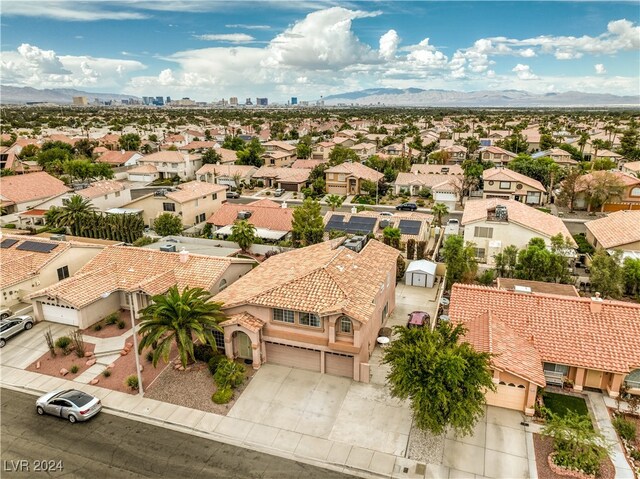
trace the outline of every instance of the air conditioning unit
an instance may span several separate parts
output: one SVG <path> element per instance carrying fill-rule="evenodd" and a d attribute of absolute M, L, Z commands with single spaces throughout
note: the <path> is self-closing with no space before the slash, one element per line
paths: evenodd
<path fill-rule="evenodd" d="M 57 241 L 66 241 L 66 236 L 63 234 L 55 234 L 57 235 L 52 235 L 50 236 L 50 240 Z"/>
<path fill-rule="evenodd" d="M 508 214 L 507 207 L 503 205 L 496 205 L 495 210 L 495 218 L 503 220 L 507 220 L 508 216 Z"/>
<path fill-rule="evenodd" d="M 176 248 L 175 244 L 166 244 L 161 246 L 160 247 L 160 251 L 167 252 L 176 252 Z"/>
<path fill-rule="evenodd" d="M 382 230 L 383 229 L 387 227 L 392 226 L 392 222 L 388 220 L 384 219 L 386 220 L 380 220 L 379 222 L 379 226 Z"/>
<path fill-rule="evenodd" d="M 249 211 L 239 211 L 237 214 L 237 219 L 241 219 L 242 220 L 247 219 L 251 217 L 251 212 Z"/>

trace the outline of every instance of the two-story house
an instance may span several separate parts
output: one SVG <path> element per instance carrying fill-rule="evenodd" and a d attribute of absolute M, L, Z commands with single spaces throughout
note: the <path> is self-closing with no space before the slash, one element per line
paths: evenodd
<path fill-rule="evenodd" d="M 300 192 L 309 182 L 309 177 L 312 169 L 304 168 L 293 168 L 279 167 L 261 166 L 253 175 L 253 179 L 262 181 L 265 186 L 284 189 L 286 191 Z"/>
<path fill-rule="evenodd" d="M 144 156 L 135 151 L 115 150 L 109 150 L 99 155 L 95 162 L 108 164 L 113 168 L 125 166 L 133 166 L 137 165 L 138 160 Z"/>
<path fill-rule="evenodd" d="M 608 250 L 622 250 L 623 252 L 640 252 L 640 210 L 623 210 L 610 213 L 605 217 L 596 219 L 585 223 L 586 230 L 586 240 L 595 248 L 602 248 Z"/>
<path fill-rule="evenodd" d="M 385 176 L 373 169 L 359 163 L 342 163 L 325 170 L 325 181 L 328 194 L 349 195 L 361 194 L 363 180 L 369 181 L 377 183 Z"/>
<path fill-rule="evenodd" d="M 637 209 L 640 204 L 640 178 L 634 176 L 628 173 L 621 171 L 596 171 L 582 176 L 577 180 L 577 195 L 574 204 L 574 208 L 579 209 L 590 209 L 590 189 L 595 185 L 605 181 L 612 181 L 617 180 L 622 186 L 622 192 L 619 196 L 609 198 L 601 207 L 601 211 L 615 211 L 623 209 Z"/>
<path fill-rule="evenodd" d="M 283 141 L 270 141 L 262 144 L 265 149 L 265 152 L 262 156 L 267 166 L 282 167 L 289 166 L 297 159 L 296 154 L 296 146 Z"/>
<path fill-rule="evenodd" d="M 363 142 L 364 143 L 359 143 L 352 146 L 349 148 L 356 153 L 361 161 L 365 161 L 370 157 L 376 154 L 377 149 L 376 144 Z"/>
<path fill-rule="evenodd" d="M 256 171 L 256 167 L 249 165 L 245 165 L 223 164 L 219 165 L 215 164 L 205 164 L 196 173 L 197 179 L 201 181 L 236 187 L 243 183 L 248 184 Z"/>
<path fill-rule="evenodd" d="M 506 166 L 511 160 L 515 159 L 517 155 L 509 151 L 499 147 L 495 146 L 488 146 L 480 149 L 479 152 L 479 157 L 484 161 L 492 162 L 497 166 Z"/>
<path fill-rule="evenodd" d="M 538 152 L 531 154 L 532 158 L 548 157 L 554 160 L 555 163 L 562 167 L 569 167 L 577 165 L 579 163 L 573 159 L 570 153 L 562 149 L 558 148 L 551 148 L 553 149 Z"/>
<path fill-rule="evenodd" d="M 317 160 L 328 161 L 331 152 L 336 145 L 332 142 L 328 142 L 320 142 L 314 145 L 313 146 L 311 159 Z"/>
<path fill-rule="evenodd" d="M 398 251 L 375 240 L 370 240 L 364 248 L 358 253 L 341 246 L 345 238 L 338 239 L 282 253 L 271 257 L 212 299 L 220 302 L 229 319 L 223 323 L 225 353 L 230 358 L 241 358 L 251 361 L 257 370 L 264 362 L 352 378 L 357 381 L 369 382 L 369 362 L 380 327 L 395 307 L 395 274 Z"/>
<path fill-rule="evenodd" d="M 459 145 L 453 145 L 444 147 L 438 149 L 429 154 L 429 158 L 432 159 L 436 158 L 440 155 L 440 159 L 444 159 L 444 164 L 461 164 L 466 159 L 467 155 L 467 148 L 463 146 Z"/>
<path fill-rule="evenodd" d="M 138 160 L 139 167 L 129 171 L 129 178 L 132 182 L 137 180 L 130 177 L 142 167 L 154 167 L 159 179 L 172 178 L 176 176 L 182 179 L 191 179 L 195 178 L 196 171 L 202 166 L 202 161 L 200 155 L 183 153 L 178 151 L 161 151 L 143 157 Z"/>
<path fill-rule="evenodd" d="M 507 168 L 500 167 L 487 169 L 483 173 L 483 180 L 484 184 L 483 195 L 483 199 L 496 198 L 510 199 L 530 205 L 539 206 L 547 202 L 547 193 L 545 187 L 538 181 L 516 172 Z"/>

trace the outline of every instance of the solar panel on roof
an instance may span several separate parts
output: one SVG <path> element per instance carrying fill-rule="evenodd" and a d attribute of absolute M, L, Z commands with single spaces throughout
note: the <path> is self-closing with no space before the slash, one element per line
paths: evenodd
<path fill-rule="evenodd" d="M 30 251 L 34 252 L 49 253 L 59 245 L 52 243 L 37 242 L 31 241 L 25 241 L 16 247 L 19 250 Z"/>
<path fill-rule="evenodd" d="M 0 248 L 4 248 L 3 249 L 9 248 L 19 241 L 18 240 L 12 239 L 5 239 L 0 242 Z"/>
<path fill-rule="evenodd" d="M 325 227 L 325 231 L 330 231 L 334 230 L 339 231 L 344 231 L 345 229 L 345 223 L 343 222 L 344 216 L 342 215 L 333 215 Z"/>
<path fill-rule="evenodd" d="M 361 233 L 363 234 L 372 233 L 377 220 L 376 218 L 358 217 L 352 217 L 347 224 L 346 231 L 350 233 Z"/>
<path fill-rule="evenodd" d="M 400 220 L 398 227 L 402 234 L 415 235 L 419 234 L 421 226 L 421 221 L 404 220 Z"/>

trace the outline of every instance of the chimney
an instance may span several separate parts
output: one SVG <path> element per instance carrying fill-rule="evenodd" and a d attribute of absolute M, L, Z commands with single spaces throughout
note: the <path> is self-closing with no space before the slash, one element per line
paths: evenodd
<path fill-rule="evenodd" d="M 184 246 L 180 251 L 179 255 L 180 263 L 187 263 L 187 262 L 189 258 L 189 252 L 185 250 Z"/>
<path fill-rule="evenodd" d="M 603 300 L 599 292 L 595 292 L 595 297 L 591 297 L 590 308 L 591 313 L 600 313 L 602 310 L 602 306 Z"/>

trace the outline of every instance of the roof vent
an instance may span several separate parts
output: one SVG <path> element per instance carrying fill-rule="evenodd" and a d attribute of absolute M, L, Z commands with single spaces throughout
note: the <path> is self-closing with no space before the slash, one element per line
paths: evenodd
<path fill-rule="evenodd" d="M 166 244 L 161 246 L 160 247 L 160 251 L 167 252 L 176 252 L 176 248 L 175 244 Z"/>
<path fill-rule="evenodd" d="M 532 292 L 531 288 L 526 286 L 516 285 L 514 287 L 514 291 L 520 293 L 522 293 L 531 294 Z"/>

